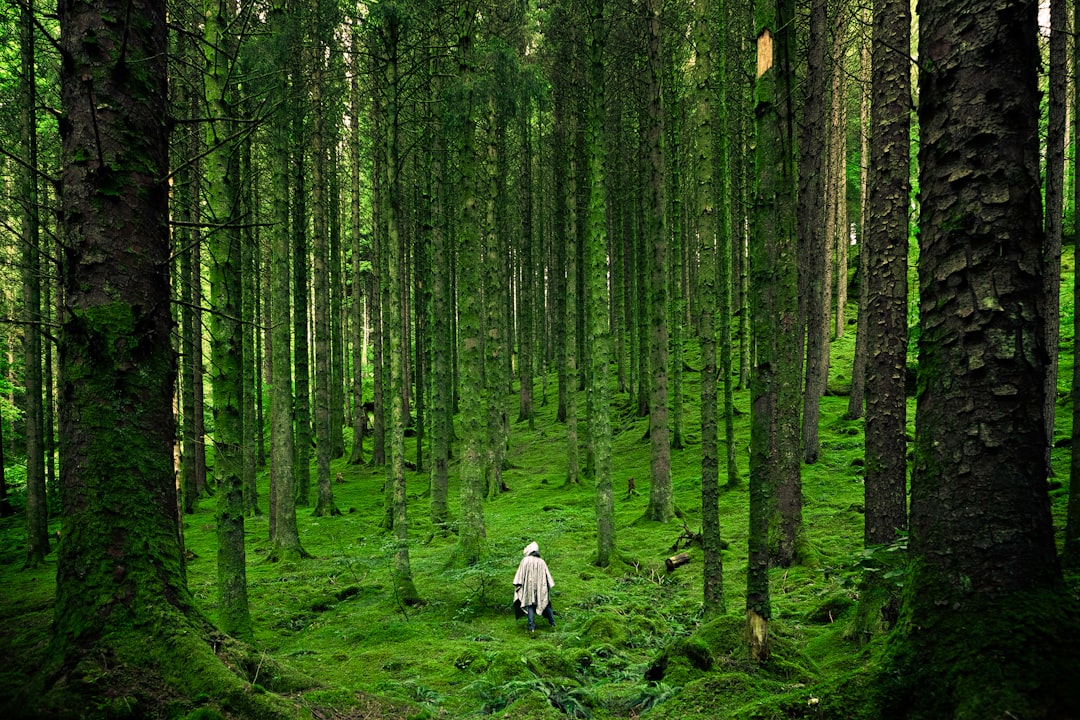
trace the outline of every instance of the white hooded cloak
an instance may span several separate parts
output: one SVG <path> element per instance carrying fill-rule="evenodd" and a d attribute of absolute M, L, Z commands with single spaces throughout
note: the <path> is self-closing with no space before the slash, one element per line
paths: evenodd
<path fill-rule="evenodd" d="M 513 581 L 515 588 L 514 599 L 515 603 L 519 603 L 522 609 L 530 605 L 536 605 L 536 613 L 542 613 L 549 604 L 549 590 L 555 584 L 544 559 L 532 553 L 538 553 L 538 545 L 534 542 L 525 548 L 523 552 L 524 556 L 519 565 Z"/>

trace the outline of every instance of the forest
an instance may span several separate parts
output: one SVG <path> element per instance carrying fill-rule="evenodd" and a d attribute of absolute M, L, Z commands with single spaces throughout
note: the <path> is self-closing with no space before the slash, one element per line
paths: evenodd
<path fill-rule="evenodd" d="M 2 0 L 0 19 L 0 710 L 6 718 L 605 718 L 1078 719 L 1080 714 L 1080 374 L 1074 241 L 1080 179 L 1080 5 L 1063 0 L 620 0 Z M 551 571 L 553 622 L 530 631 L 512 608 L 514 571 L 534 541 Z"/>

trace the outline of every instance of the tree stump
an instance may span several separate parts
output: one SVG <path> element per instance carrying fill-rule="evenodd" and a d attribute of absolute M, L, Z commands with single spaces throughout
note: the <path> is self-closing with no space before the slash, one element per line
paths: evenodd
<path fill-rule="evenodd" d="M 668 572 L 671 572 L 675 569 L 690 562 L 690 557 L 688 553 L 683 552 L 667 558 L 665 562 Z"/>

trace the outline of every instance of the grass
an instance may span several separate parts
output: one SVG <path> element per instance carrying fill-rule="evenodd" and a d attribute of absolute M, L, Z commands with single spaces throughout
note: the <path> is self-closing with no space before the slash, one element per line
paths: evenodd
<path fill-rule="evenodd" d="M 390 536 L 379 528 L 385 469 L 332 463 L 331 477 L 340 471 L 344 481 L 333 486 L 340 517 L 314 518 L 309 507 L 297 510 L 302 543 L 313 558 L 279 563 L 267 562 L 267 518 L 261 515 L 247 520 L 249 598 L 259 652 L 311 678 L 311 687 L 294 700 L 320 718 L 459 718 L 486 714 L 516 718 L 764 718 L 817 717 L 828 706 L 833 717 L 857 717 L 857 708 L 829 706 L 839 682 L 874 665 L 878 645 L 861 646 L 846 636 L 865 559 L 862 549 L 861 421 L 846 419 L 846 387 L 855 327 L 833 343 L 832 393 L 822 400 L 820 461 L 803 469 L 804 519 L 813 559 L 805 565 L 771 571 L 774 657 L 762 667 L 750 662 L 742 633 L 747 535 L 748 394 L 736 395 L 739 460 L 745 485 L 720 497 L 727 611 L 712 619 L 702 606 L 701 547 L 690 546 L 691 562 L 669 573 L 663 565 L 684 528 L 701 529 L 697 373 L 685 375 L 684 449 L 672 452 L 672 478 L 681 519 L 668 524 L 642 522 L 650 477 L 646 419 L 613 415 L 617 542 L 623 560 L 608 568 L 594 567 L 596 533 L 591 485 L 564 486 L 565 432 L 554 419 L 554 401 L 538 407 L 534 430 L 514 424 L 505 478 L 510 491 L 485 504 L 486 548 L 482 563 L 464 570 L 449 566 L 456 535 L 439 533 L 428 520 L 426 472 L 408 474 L 410 554 L 414 580 L 425 604 L 408 609 L 393 597 Z M 0 709 L 10 702 L 38 664 L 47 643 L 55 578 L 55 556 L 41 568 L 22 571 L 22 518 L 0 520 Z M 511 612 L 513 575 L 523 547 L 536 539 L 555 579 L 556 630 L 541 622 L 533 636 Z M 202 609 L 213 619 L 217 608 L 213 499 L 184 519 L 189 584 Z M 1066 494 L 1059 485 L 1052 495 L 1056 522 L 1063 524 Z M 1055 462 L 1067 478 L 1068 448 L 1055 450 Z M 1062 407 L 1058 436 L 1068 436 L 1068 412 Z M 457 500 L 456 467 L 451 466 L 451 498 Z M 635 478 L 639 495 L 625 493 L 629 477 Z M 259 487 L 264 511 L 267 479 L 264 472 Z M 630 406 L 625 397 L 615 397 L 615 409 Z"/>

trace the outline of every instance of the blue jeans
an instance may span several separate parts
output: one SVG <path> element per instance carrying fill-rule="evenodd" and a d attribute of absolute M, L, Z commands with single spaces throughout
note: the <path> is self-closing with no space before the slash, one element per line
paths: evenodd
<path fill-rule="evenodd" d="M 527 614 L 528 628 L 532 632 L 535 628 L 535 619 L 536 605 L 528 605 L 525 608 Z M 542 614 L 549 622 L 551 627 L 555 628 L 555 622 L 552 607 L 549 603 L 545 608 Z"/>

